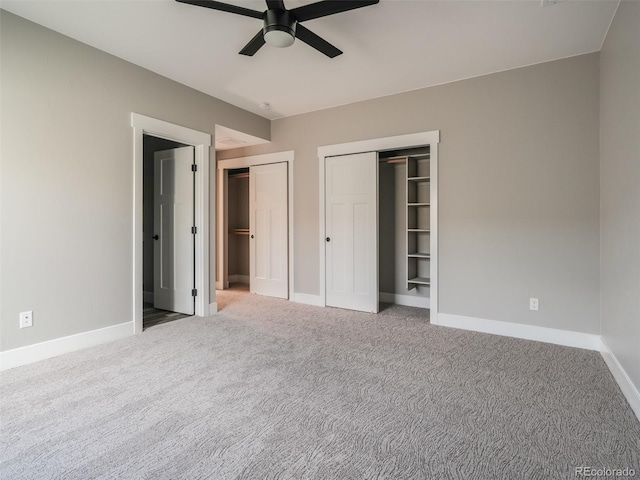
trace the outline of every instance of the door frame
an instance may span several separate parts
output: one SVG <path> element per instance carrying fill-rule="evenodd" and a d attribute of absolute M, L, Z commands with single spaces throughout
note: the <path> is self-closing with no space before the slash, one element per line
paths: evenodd
<path fill-rule="evenodd" d="M 326 306 L 326 280 L 325 223 L 326 181 L 325 183 L 326 161 L 327 157 L 369 152 L 378 152 L 408 148 L 421 147 L 429 145 L 431 150 L 431 182 L 430 199 L 431 239 L 430 237 L 432 274 L 430 289 L 430 323 L 438 325 L 438 166 L 438 146 L 440 139 L 440 130 L 386 137 L 322 146 L 318 147 L 319 171 L 319 225 L 320 299 L 321 305 Z"/>
<path fill-rule="evenodd" d="M 133 259 L 132 315 L 134 320 L 134 334 L 141 333 L 143 329 L 143 225 L 142 221 L 143 213 L 142 201 L 143 197 L 143 135 L 149 135 L 173 141 L 194 147 L 194 159 L 198 173 L 195 184 L 195 213 L 197 232 L 195 246 L 195 287 L 198 291 L 195 303 L 195 315 L 203 317 L 216 312 L 215 291 L 210 305 L 209 278 L 209 247 L 215 249 L 215 237 L 209 240 L 209 171 L 211 135 L 206 133 L 132 112 L 131 123 L 133 130 Z M 210 197 L 215 201 L 215 168 L 211 184 L 214 191 Z M 215 202 L 212 207 L 215 212 Z"/>
<path fill-rule="evenodd" d="M 221 160 L 217 164 L 218 175 L 217 180 L 217 227 L 219 232 L 228 232 L 228 215 L 226 194 L 228 186 L 228 170 L 275 163 L 287 162 L 288 178 L 288 213 L 287 217 L 288 239 L 288 299 L 293 302 L 294 296 L 294 247 L 293 243 L 294 235 L 293 219 L 294 211 L 293 193 L 294 187 L 293 180 L 294 158 L 294 150 Z M 222 290 L 226 284 L 227 248 L 226 235 L 220 234 L 217 250 L 217 266 L 216 288 Z"/>

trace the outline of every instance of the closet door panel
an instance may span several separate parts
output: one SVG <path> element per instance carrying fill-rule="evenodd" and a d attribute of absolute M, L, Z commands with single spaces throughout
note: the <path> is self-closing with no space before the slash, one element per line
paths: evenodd
<path fill-rule="evenodd" d="M 325 229 L 327 237 L 325 242 L 326 260 L 326 305 L 355 310 L 371 312 L 378 312 L 378 257 L 377 182 L 378 159 L 377 152 L 332 157 L 326 158 L 325 169 Z"/>
<path fill-rule="evenodd" d="M 252 293 L 282 298 L 288 298 L 288 234 L 287 227 L 288 197 L 287 163 L 278 163 L 250 167 L 249 187 L 250 191 L 250 289 Z"/>

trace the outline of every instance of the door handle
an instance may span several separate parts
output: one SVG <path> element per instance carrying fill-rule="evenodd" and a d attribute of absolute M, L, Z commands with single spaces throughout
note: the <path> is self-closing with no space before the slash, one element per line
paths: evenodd
<path fill-rule="evenodd" d="M 159 237 L 157 234 L 152 237 L 154 240 L 158 240 L 159 238 Z"/>
<path fill-rule="evenodd" d="M 250 238 L 253 239 L 254 237 L 253 233 L 251 236 L 250 234 Z"/>
<path fill-rule="evenodd" d="M 330 237 L 326 237 L 326 241 L 329 242 L 331 241 Z"/>

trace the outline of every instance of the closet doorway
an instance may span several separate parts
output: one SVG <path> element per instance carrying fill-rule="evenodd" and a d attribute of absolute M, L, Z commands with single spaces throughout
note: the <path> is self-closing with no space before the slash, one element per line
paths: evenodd
<path fill-rule="evenodd" d="M 293 152 L 280 153 L 224 160 L 218 163 L 218 240 L 216 288 L 223 290 L 231 286 L 248 289 L 251 293 L 287 299 L 292 295 L 293 285 L 292 243 L 293 233 L 291 228 L 293 211 L 291 180 L 293 165 Z"/>
<path fill-rule="evenodd" d="M 321 147 L 318 151 L 320 162 L 320 230 L 322 246 L 320 250 L 321 300 L 324 305 L 376 313 L 380 307 L 378 301 L 428 309 L 432 323 L 437 324 L 438 287 L 437 186 L 437 163 L 439 132 L 435 131 Z"/>

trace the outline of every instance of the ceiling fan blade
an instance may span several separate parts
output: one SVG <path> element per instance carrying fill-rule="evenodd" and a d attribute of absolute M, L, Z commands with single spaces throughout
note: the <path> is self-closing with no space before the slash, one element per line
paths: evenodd
<path fill-rule="evenodd" d="M 298 24 L 296 27 L 296 37 L 305 43 L 331 58 L 333 58 L 343 53 L 343 52 L 302 25 Z"/>
<path fill-rule="evenodd" d="M 292 9 L 290 12 L 293 13 L 298 22 L 301 22 L 318 18 L 355 9 L 373 5 L 379 3 L 379 0 L 326 0 Z"/>
<path fill-rule="evenodd" d="M 283 0 L 266 0 L 267 5 L 268 9 L 275 9 L 286 10 Z"/>
<path fill-rule="evenodd" d="M 249 42 L 239 53 L 243 55 L 249 56 L 253 56 L 265 43 L 263 32 L 262 28 Z"/>
<path fill-rule="evenodd" d="M 212 9 L 260 19 L 263 19 L 263 12 L 253 10 L 212 0 L 175 0 L 178 2 Z"/>

